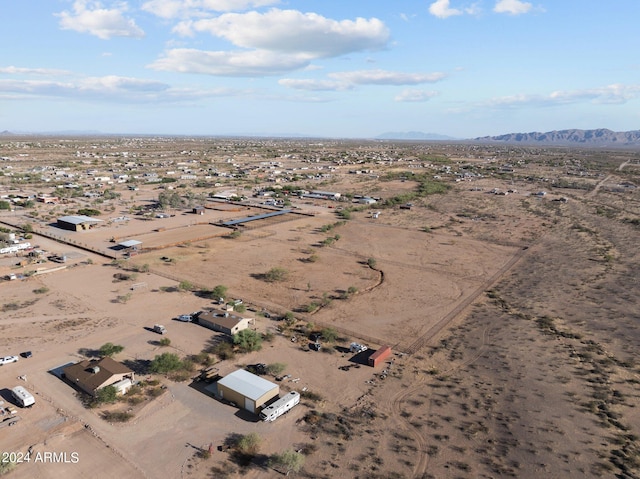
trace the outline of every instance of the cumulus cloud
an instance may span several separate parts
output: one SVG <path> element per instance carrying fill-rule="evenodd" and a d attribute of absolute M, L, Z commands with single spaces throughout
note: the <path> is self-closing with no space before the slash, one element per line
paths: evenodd
<path fill-rule="evenodd" d="M 429 12 L 433 15 L 439 18 L 447 18 L 451 16 L 459 15 L 463 14 L 463 10 L 452 8 L 450 6 L 450 0 L 437 0 L 429 6 Z"/>
<path fill-rule="evenodd" d="M 200 17 L 207 14 L 207 12 L 220 12 L 243 11 L 251 8 L 255 8 L 279 4 L 281 0 L 150 0 L 142 4 L 142 10 L 146 11 L 160 17 L 168 19 L 194 17 Z"/>
<path fill-rule="evenodd" d="M 113 37 L 128 37 L 139 38 L 144 36 L 144 31 L 138 27 L 133 19 L 126 18 L 124 14 L 127 9 L 126 3 L 119 2 L 112 8 L 103 8 L 101 3 L 97 1 L 83 0 L 75 0 L 72 12 L 64 11 L 58 14 L 60 27 L 65 30 L 72 30 L 81 33 L 88 33 L 102 39 L 109 39 Z"/>
<path fill-rule="evenodd" d="M 266 50 L 285 53 L 305 53 L 316 58 L 333 57 L 357 51 L 382 49 L 389 39 L 389 31 L 382 21 L 375 18 L 336 21 L 315 13 L 304 13 L 294 10 L 271 9 L 267 12 L 227 13 L 214 18 L 181 22 L 173 31 L 183 35 L 192 35 L 197 32 L 205 32 L 217 37 L 224 38 L 239 47 Z"/>
<path fill-rule="evenodd" d="M 522 94 L 496 98 L 490 100 L 483 105 L 496 108 L 518 108 L 523 106 L 542 107 L 546 107 L 588 102 L 602 104 L 623 104 L 630 100 L 637 98 L 640 94 L 640 85 L 631 85 L 614 84 L 606 86 L 590 89 L 562 91 L 556 91 L 546 95 Z"/>
<path fill-rule="evenodd" d="M 531 3 L 520 0 L 498 0 L 495 5 L 493 10 L 497 13 L 507 13 L 513 15 L 518 15 L 530 12 L 533 7 Z"/>
<path fill-rule="evenodd" d="M 411 85 L 427 83 L 434 83 L 443 80 L 447 75 L 441 72 L 429 73 L 409 73 L 395 72 L 383 70 L 359 70 L 361 71 L 343 72 L 338 72 L 329 74 L 330 77 L 353 84 L 402 85 Z"/>
<path fill-rule="evenodd" d="M 354 86 L 345 82 L 326 80 L 304 79 L 282 79 L 277 82 L 281 85 L 291 89 L 309 91 L 343 91 L 352 89 Z"/>
<path fill-rule="evenodd" d="M 253 77 L 280 74 L 305 67 L 308 63 L 309 57 L 305 55 L 283 55 L 265 50 L 239 51 L 228 52 L 222 51 L 206 51 L 194 49 L 173 49 L 167 51 L 164 56 L 152 63 L 148 67 L 156 70 L 204 74 L 222 76 L 240 76 Z"/>
<path fill-rule="evenodd" d="M 214 18 L 182 21 L 174 28 L 174 32 L 184 36 L 192 36 L 198 33 L 205 33 L 228 40 L 238 50 L 222 51 L 210 51 L 182 48 L 167 50 L 162 57 L 148 66 L 156 70 L 173 71 L 228 76 L 254 76 L 273 75 L 310 67 L 312 60 L 335 57 L 355 52 L 383 49 L 389 40 L 389 31 L 382 21 L 376 19 L 334 20 L 315 13 L 304 13 L 294 10 L 271 9 L 267 12 L 227 13 Z"/>
<path fill-rule="evenodd" d="M 421 90 L 413 89 L 405 89 L 393 99 L 398 102 L 425 102 L 438 95 L 438 92 L 432 91 Z"/>

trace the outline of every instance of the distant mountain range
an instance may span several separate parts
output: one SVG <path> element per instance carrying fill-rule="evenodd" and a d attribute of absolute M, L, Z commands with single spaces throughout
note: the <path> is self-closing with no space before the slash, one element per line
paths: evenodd
<path fill-rule="evenodd" d="M 574 129 L 558 130 L 542 133 L 538 132 L 524 133 L 513 133 L 496 136 L 481 137 L 473 139 L 473 141 L 499 143 L 562 146 L 566 145 L 604 147 L 640 147 L 640 130 L 629 131 L 625 132 L 617 132 L 607 129 L 592 129 L 588 130 Z"/>
<path fill-rule="evenodd" d="M 460 138 L 456 138 L 444 135 L 433 133 L 427 133 L 415 131 L 411 131 L 407 132 L 389 132 L 383 133 L 375 137 L 375 139 L 388 140 L 435 140 L 433 141 L 442 140 L 460 140 Z"/>

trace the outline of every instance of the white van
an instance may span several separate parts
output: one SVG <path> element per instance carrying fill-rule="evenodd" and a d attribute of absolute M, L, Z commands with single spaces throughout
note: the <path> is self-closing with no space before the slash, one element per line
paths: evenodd
<path fill-rule="evenodd" d="M 19 406 L 24 407 L 30 407 L 35 403 L 35 399 L 24 387 L 20 386 L 16 386 L 11 390 L 13 398 L 15 399 Z"/>

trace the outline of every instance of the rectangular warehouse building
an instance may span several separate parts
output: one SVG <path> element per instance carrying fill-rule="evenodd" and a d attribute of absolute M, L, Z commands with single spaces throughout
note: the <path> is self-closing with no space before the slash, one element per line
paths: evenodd
<path fill-rule="evenodd" d="M 219 398 L 232 402 L 240 407 L 255 414 L 262 405 L 279 394 L 279 386 L 265 379 L 244 370 L 237 370 L 218 381 L 217 386 L 217 394 Z"/>

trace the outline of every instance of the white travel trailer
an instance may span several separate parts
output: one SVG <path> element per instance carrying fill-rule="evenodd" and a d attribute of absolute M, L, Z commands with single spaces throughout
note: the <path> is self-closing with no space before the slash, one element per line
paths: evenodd
<path fill-rule="evenodd" d="M 294 390 L 290 392 L 270 405 L 264 408 L 260 413 L 260 417 L 263 421 L 268 422 L 273 421 L 280 416 L 286 413 L 296 405 L 299 404 L 300 398 L 300 394 Z"/>
<path fill-rule="evenodd" d="M 13 397 L 20 407 L 29 407 L 35 404 L 35 400 L 33 396 L 24 387 L 20 386 L 15 386 L 11 391 Z"/>

